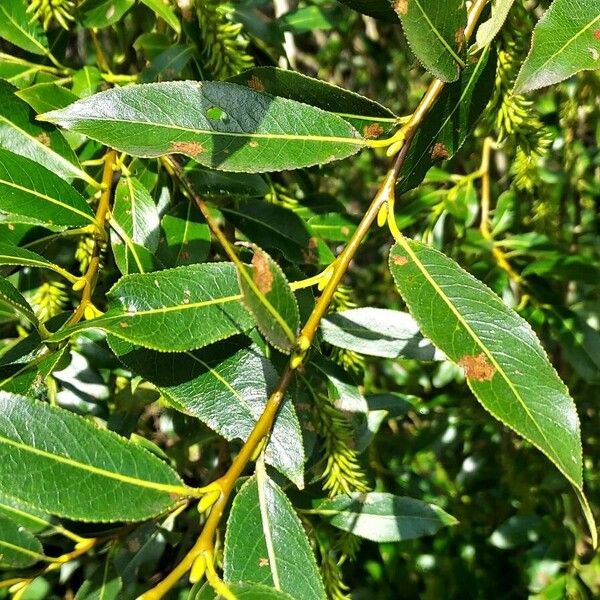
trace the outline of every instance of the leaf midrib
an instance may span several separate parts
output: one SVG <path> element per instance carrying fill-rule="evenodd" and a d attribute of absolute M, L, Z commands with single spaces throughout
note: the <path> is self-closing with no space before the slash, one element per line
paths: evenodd
<path fill-rule="evenodd" d="M 20 31 L 32 42 L 40 49 L 42 50 L 42 55 L 46 55 L 47 51 L 46 47 L 27 31 L 20 26 L 20 24 L 15 21 L 2 5 L 0 5 L 0 10 L 5 14 L 7 19 Z"/>

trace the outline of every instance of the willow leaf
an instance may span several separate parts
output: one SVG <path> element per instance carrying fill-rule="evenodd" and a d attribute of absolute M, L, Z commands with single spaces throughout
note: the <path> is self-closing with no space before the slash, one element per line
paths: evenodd
<path fill-rule="evenodd" d="M 290 100 L 269 95 L 241 85 L 223 82 L 176 81 L 115 88 L 81 100 L 61 110 L 46 113 L 40 117 L 134 156 L 153 157 L 176 153 L 183 154 L 206 166 L 225 171 L 260 172 L 299 168 L 345 158 L 359 151 L 366 143 L 349 123 L 334 114 Z"/>
<path fill-rule="evenodd" d="M 497 0 L 492 7 L 491 17 L 477 28 L 476 39 L 477 47 L 482 48 L 490 44 L 500 31 L 506 20 L 513 4 L 515 0 Z"/>
<path fill-rule="evenodd" d="M 33 310 L 26 300 L 14 286 L 5 279 L 0 276 L 0 306 L 6 307 L 22 316 L 28 321 L 36 326 L 38 325 L 38 320 L 33 311 Z"/>
<path fill-rule="evenodd" d="M 7 517 L 0 515 L 0 567 L 24 568 L 44 559 L 42 545 L 32 533 Z"/>
<path fill-rule="evenodd" d="M 145 520 L 173 507 L 178 498 L 187 495 L 189 491 L 170 467 L 158 458 L 141 447 L 107 430 L 100 430 L 88 421 L 65 410 L 9 393 L 0 392 L 0 461 L 3 467 L 0 473 L 0 491 L 10 494 L 35 507 L 69 519 L 96 521 L 126 521 Z"/>
<path fill-rule="evenodd" d="M 1 514 L 33 533 L 38 533 L 52 526 L 51 521 L 51 517 L 46 513 L 16 499 L 9 495 L 0 492 L 0 514 Z"/>
<path fill-rule="evenodd" d="M 52 341 L 60 341 L 84 329 L 99 329 L 139 346 L 166 352 L 180 352 L 196 349 L 245 331 L 254 326 L 251 317 L 241 302 L 241 296 L 235 268 L 231 263 L 205 263 L 145 274 L 134 274 L 125 276 L 118 281 L 108 293 L 109 309 L 103 316 L 57 332 L 48 339 Z"/>
<path fill-rule="evenodd" d="M 579 2 L 572 2 L 572 0 L 555 0 L 537 24 L 534 30 L 530 53 L 521 68 L 515 84 L 515 93 L 524 93 L 557 83 L 582 70 L 591 70 L 600 68 L 600 12 L 597 2 L 590 0 Z"/>
<path fill-rule="evenodd" d="M 533 444 L 547 456 L 574 487 L 581 502 L 595 542 L 596 530 L 583 492 L 582 469 L 582 453 L 579 421 L 575 405 L 565 385 L 558 376 L 535 334 L 527 322 L 505 305 L 497 295 L 443 254 L 417 241 L 400 238 L 390 252 L 390 267 L 399 291 L 422 330 L 448 357 L 463 368 L 470 387 L 481 404 L 496 418 Z"/>
<path fill-rule="evenodd" d="M 47 169 L 28 158 L 0 148 L 0 213 L 6 213 L 13 222 L 38 223 L 53 226 L 79 226 L 94 223 L 94 215 L 82 195 L 65 181 Z"/>
<path fill-rule="evenodd" d="M 24 266 L 49 269 L 56 272 L 64 276 L 71 281 L 76 278 L 69 274 L 66 270 L 46 259 L 40 255 L 30 250 L 9 244 L 0 242 L 0 265 L 9 265 Z"/>
<path fill-rule="evenodd" d="M 29 52 L 40 55 L 46 55 L 48 51 L 48 42 L 40 24 L 36 21 L 32 21 L 26 11 L 26 3 L 22 0 L 3 0 L 0 3 L 0 36 L 15 45 Z"/>

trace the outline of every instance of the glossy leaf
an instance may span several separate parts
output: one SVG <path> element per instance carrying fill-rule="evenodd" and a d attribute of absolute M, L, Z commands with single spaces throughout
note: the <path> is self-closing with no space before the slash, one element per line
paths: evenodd
<path fill-rule="evenodd" d="M 53 82 L 43 82 L 18 91 L 15 95 L 26 102 L 36 113 L 41 113 L 62 108 L 77 100 L 78 96 L 68 89 Z"/>
<path fill-rule="evenodd" d="M 257 67 L 245 71 L 241 74 L 230 79 L 230 81 L 245 85 L 253 89 L 265 92 L 274 96 L 286 98 L 314 106 L 336 114 L 351 123 L 366 138 L 376 138 L 391 130 L 394 126 L 397 119 L 393 112 L 374 101 L 351 91 L 339 87 L 325 81 L 309 77 L 297 72 L 273 67 Z"/>
<path fill-rule="evenodd" d="M 87 178 L 86 174 L 81 170 L 76 156 L 61 133 L 53 127 L 35 121 L 35 115 L 27 103 L 15 95 L 16 88 L 5 81 L 0 80 L 0 147 L 31 159 L 64 179 L 71 179 L 75 177 Z"/>
<path fill-rule="evenodd" d="M 100 28 L 109 26 L 119 21 L 123 16 L 133 5 L 135 0 L 83 0 L 78 7 L 78 20 L 86 27 L 96 27 Z"/>
<path fill-rule="evenodd" d="M 355 494 L 351 496 L 342 496 L 317 502 L 314 511 L 334 526 L 358 536 L 377 542 L 398 542 L 435 534 L 442 527 L 454 525 L 459 521 L 438 507 L 412 498 L 395 496 L 389 493 L 372 492 L 365 494 Z"/>
<path fill-rule="evenodd" d="M 393 23 L 398 21 L 393 9 L 389 0 L 339 0 L 340 2 L 361 13 Z"/>
<path fill-rule="evenodd" d="M 24 568 L 34 564 L 43 558 L 43 549 L 41 544 L 33 534 L 7 517 L 0 515 L 0 567 Z"/>
<path fill-rule="evenodd" d="M 460 57 L 465 46 L 464 29 L 467 20 L 466 3 L 462 0 L 446 0 L 442 2 L 438 0 L 396 0 L 393 5 L 401 21 L 406 37 L 413 52 L 426 69 L 439 79 L 448 82 L 458 79 L 460 67 L 465 65 Z"/>
<path fill-rule="evenodd" d="M 22 316 L 31 323 L 37 326 L 38 321 L 31 307 L 27 301 L 15 287 L 4 278 L 0 276 L 0 306 L 7 308 L 12 312 L 13 311 Z"/>
<path fill-rule="evenodd" d="M 186 353 L 168 354 L 137 348 L 117 338 L 110 337 L 109 341 L 112 348 L 123 363 L 135 373 L 155 384 L 166 399 L 178 410 L 198 418 L 227 440 L 240 439 L 245 441 L 263 410 L 267 399 L 277 383 L 278 375 L 272 364 L 253 346 L 237 338 L 221 342 L 204 349 Z M 289 399 L 282 405 L 266 450 L 266 460 L 302 489 L 303 483 L 304 454 L 300 427 L 293 407 Z"/>
<path fill-rule="evenodd" d="M 397 287 L 423 332 L 452 360 L 463 368 L 469 385 L 480 402 L 492 415 L 536 446 L 551 460 L 576 489 L 585 509 L 587 504 L 582 491 L 582 455 L 579 421 L 574 403 L 567 389 L 548 360 L 546 353 L 528 323 L 508 307 L 488 288 L 440 252 L 416 241 L 403 239 L 390 250 L 390 265 Z"/>
<path fill-rule="evenodd" d="M 171 27 L 177 34 L 181 34 L 181 25 L 171 5 L 163 0 L 140 0 L 146 5 Z"/>
<path fill-rule="evenodd" d="M 235 268 L 229 263 L 206 263 L 145 274 L 127 275 L 120 279 L 108 293 L 109 309 L 103 316 L 55 333 L 50 339 L 58 341 L 85 329 L 99 329 L 137 345 L 156 350 L 178 352 L 199 348 L 249 329 L 253 326 L 251 317 L 242 304 Z"/>
<path fill-rule="evenodd" d="M 389 358 L 401 357 L 422 360 L 440 360 L 443 356 L 422 335 L 417 324 L 410 314 L 398 311 L 370 307 L 366 307 L 330 314 L 321 321 L 321 330 L 324 340 L 332 345 L 368 355 Z"/>
<path fill-rule="evenodd" d="M 557 83 L 583 70 L 591 70 L 600 68 L 600 13 L 597 2 L 588 0 L 580 2 L 573 2 L 569 0 L 554 0 L 535 28 L 530 52 L 520 71 L 515 84 L 514 92 L 518 94 L 525 93 Z"/>
<path fill-rule="evenodd" d="M 224 578 L 226 582 L 249 581 L 275 587 L 299 600 L 324 599 L 325 593 L 309 542 L 291 503 L 282 491 L 260 468 L 258 473 L 244 484 L 234 499 L 226 529 L 224 556 Z"/>
<path fill-rule="evenodd" d="M 476 33 L 476 43 L 478 48 L 482 48 L 491 43 L 500 31 L 506 20 L 513 4 L 515 0 L 497 0 L 493 5 L 491 11 L 491 17 L 486 21 L 480 24 Z"/>
<path fill-rule="evenodd" d="M 29 250 L 10 244 L 0 242 L 0 265 L 15 265 L 49 269 L 61 274 L 68 274 L 65 270 L 38 254 Z"/>
<path fill-rule="evenodd" d="M 202 167 L 191 160 L 185 168 L 186 175 L 198 193 L 202 196 L 208 198 L 229 198 L 233 196 L 238 197 L 262 198 L 268 193 L 270 189 L 265 180 L 263 175 L 251 173 L 232 173 L 213 170 Z"/>
<path fill-rule="evenodd" d="M 174 153 L 183 154 L 206 166 L 225 171 L 261 172 L 285 170 L 326 163 L 355 154 L 365 143 L 352 126 L 336 115 L 290 100 L 255 91 L 247 87 L 225 82 L 208 82 L 178 81 L 116 88 L 79 101 L 62 110 L 46 113 L 43 118 L 134 156 L 153 157 Z"/>
<path fill-rule="evenodd" d="M 160 217 L 155 203 L 152 197 L 145 187 L 135 177 L 123 176 L 116 187 L 114 203 L 112 211 L 112 219 L 117 225 L 117 235 L 124 237 L 123 242 L 134 254 L 134 244 L 142 246 L 153 254 L 158 246 L 160 231 Z"/>
<path fill-rule="evenodd" d="M 175 472 L 162 461 L 139 446 L 106 430 L 100 430 L 91 423 L 65 410 L 9 393 L 0 392 L 0 459 L 3 465 L 0 475 L 0 490 L 36 507 L 57 515 L 73 519 L 100 521 L 119 521 L 144 520 L 171 508 L 178 497 L 186 494 L 186 489 Z"/>
<path fill-rule="evenodd" d="M 73 226 L 87 225 L 94 222 L 94 216 L 86 201 L 77 191 L 61 178 L 29 158 L 27 158 L 0 148 L 0 213 L 7 213 L 14 222 L 36 222 L 50 225 Z"/>
<path fill-rule="evenodd" d="M 171 267 L 188 265 L 205 261 L 209 253 L 211 242 L 210 230 L 196 206 L 191 202 L 185 200 L 163 216 L 161 223 L 161 228 L 163 236 L 163 242 L 158 249 L 158 255 L 165 265 Z"/>
<path fill-rule="evenodd" d="M 40 55 L 45 55 L 48 51 L 48 42 L 40 24 L 36 21 L 32 21 L 26 11 L 26 3 L 22 0 L 3 0 L 0 3 L 0 36 L 15 45 L 29 52 Z"/>
<path fill-rule="evenodd" d="M 438 101 L 413 139 L 398 181 L 397 194 L 401 194 L 419 185 L 430 168 L 435 164 L 452 157 L 463 144 L 490 99 L 494 84 L 496 68 L 495 58 L 490 57 L 489 50 L 485 50 L 477 63 L 468 65 L 462 72 L 458 81 L 445 87 Z"/>
<path fill-rule="evenodd" d="M 46 529 L 51 526 L 49 515 L 42 511 L 26 504 L 4 493 L 0 493 L 0 514 L 11 520 L 33 533 L 38 533 Z"/>
<path fill-rule="evenodd" d="M 228 583 L 228 588 L 234 594 L 236 599 L 241 600 L 293 600 L 293 596 L 272 587 L 255 583 L 244 582 Z M 188 600 L 226 600 L 224 596 L 218 594 L 207 582 L 199 591 L 191 590 Z"/>
<path fill-rule="evenodd" d="M 294 346 L 299 328 L 299 311 L 296 299 L 283 272 L 277 263 L 263 250 L 257 246 L 252 246 L 253 256 L 251 266 L 241 265 L 238 269 L 238 275 L 240 287 L 245 305 L 253 315 L 259 329 L 271 345 L 284 352 L 289 354 Z"/>

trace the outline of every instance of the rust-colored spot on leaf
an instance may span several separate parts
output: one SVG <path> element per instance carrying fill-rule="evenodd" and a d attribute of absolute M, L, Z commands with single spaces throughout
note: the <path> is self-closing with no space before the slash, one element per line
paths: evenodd
<path fill-rule="evenodd" d="M 464 27 L 460 27 L 455 33 L 454 37 L 455 41 L 456 44 L 459 49 L 461 49 L 464 43 L 465 39 L 465 29 Z"/>
<path fill-rule="evenodd" d="M 600 41 L 600 29 L 596 29 L 593 33 L 594 38 L 599 41 Z"/>
<path fill-rule="evenodd" d="M 464 369 L 467 378 L 477 381 L 490 381 L 496 372 L 496 368 L 490 363 L 486 355 L 483 352 L 478 355 L 467 355 L 458 361 L 458 365 Z"/>
<path fill-rule="evenodd" d="M 265 90 L 264 84 L 262 82 L 256 75 L 252 75 L 248 81 L 248 87 L 249 87 L 255 91 L 261 92 Z"/>
<path fill-rule="evenodd" d="M 363 137 L 366 139 L 375 139 L 382 135 L 384 131 L 383 127 L 378 123 L 373 123 L 368 125 L 363 128 Z"/>
<path fill-rule="evenodd" d="M 195 142 L 191 142 L 177 141 L 171 143 L 171 150 L 178 153 L 182 153 L 194 157 L 198 156 L 204 152 L 204 148 L 201 143 Z"/>
<path fill-rule="evenodd" d="M 449 153 L 445 145 L 441 142 L 436 142 L 432 149 L 431 156 L 432 160 L 444 160 L 449 158 Z"/>
<path fill-rule="evenodd" d="M 394 8 L 397 13 L 402 15 L 406 15 L 408 12 L 408 0 L 396 0 L 394 3 Z"/>
<path fill-rule="evenodd" d="M 269 562 L 268 558 L 264 557 L 261 557 L 259 560 L 259 567 L 267 567 L 269 566 Z"/>
<path fill-rule="evenodd" d="M 398 266 L 402 266 L 408 263 L 409 262 L 407 257 L 399 255 L 395 255 L 392 260 L 394 264 Z"/>
<path fill-rule="evenodd" d="M 126 544 L 127 549 L 131 552 L 136 553 L 141 549 L 141 545 L 140 541 L 136 538 L 132 538 L 134 539 L 129 540 Z"/>
<path fill-rule="evenodd" d="M 36 140 L 46 146 L 50 146 L 50 139 L 47 133 L 43 132 L 42 132 L 36 136 Z"/>
<path fill-rule="evenodd" d="M 257 287 L 264 295 L 271 291 L 273 283 L 273 275 L 270 269 L 269 261 L 267 255 L 259 249 L 254 254 L 251 263 L 254 269 L 253 272 L 253 280 Z"/>

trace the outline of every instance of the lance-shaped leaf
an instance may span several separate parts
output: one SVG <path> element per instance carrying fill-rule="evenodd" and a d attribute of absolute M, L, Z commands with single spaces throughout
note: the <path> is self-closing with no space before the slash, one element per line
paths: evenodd
<path fill-rule="evenodd" d="M 177 34 L 181 34 L 181 25 L 171 5 L 163 0 L 141 0 L 143 3 L 156 13 L 156 15 L 165 21 Z"/>
<path fill-rule="evenodd" d="M 74 600 L 116 600 L 120 597 L 123 582 L 112 563 L 112 553 L 110 552 L 104 561 L 82 585 L 77 592 Z"/>
<path fill-rule="evenodd" d="M 308 104 L 336 114 L 349 122 L 367 139 L 377 138 L 391 130 L 397 122 L 397 118 L 395 114 L 380 104 L 372 100 L 324 81 L 306 76 L 298 72 L 271 67 L 257 67 L 245 71 L 241 74 L 230 79 L 230 81 L 242 84 L 258 91 L 263 91 L 272 95 Z"/>
<path fill-rule="evenodd" d="M 351 125 L 338 116 L 288 99 L 274 97 L 234 83 L 177 81 L 116 88 L 81 100 L 61 110 L 46 113 L 43 118 L 134 156 L 151 157 L 177 153 L 186 155 L 201 164 L 225 171 L 259 172 L 285 170 L 326 163 L 352 155 L 367 144 Z"/>
<path fill-rule="evenodd" d="M 7 265 L 26 266 L 38 268 L 43 268 L 55 271 L 70 280 L 76 279 L 64 269 L 41 256 L 33 251 L 10 244 L 0 242 L 0 265 Z"/>
<path fill-rule="evenodd" d="M 42 546 L 38 539 L 29 531 L 15 522 L 5 516 L 0 515 L 0 567 L 24 568 L 44 559 Z"/>
<path fill-rule="evenodd" d="M 417 324 L 410 314 L 399 311 L 369 307 L 365 307 L 331 314 L 324 318 L 321 323 L 321 330 L 324 340 L 332 345 L 368 355 L 389 358 L 405 357 L 420 360 L 427 360 L 442 359 L 443 355 L 433 347 L 429 341 L 423 337 Z"/>
<path fill-rule="evenodd" d="M 388 493 L 371 492 L 366 494 L 345 495 L 316 502 L 314 512 L 320 515 L 337 528 L 376 542 L 398 542 L 435 534 L 442 527 L 454 525 L 459 521 L 438 507 L 412 498 L 395 496 Z"/>
<path fill-rule="evenodd" d="M 135 347 L 117 338 L 109 337 L 110 346 L 124 364 L 137 374 L 156 385 L 165 398 L 178 410 L 196 417 L 227 440 L 239 439 L 246 440 L 264 409 L 267 399 L 277 384 L 278 374 L 273 366 L 247 339 L 233 338 L 194 352 L 164 354 Z M 265 456 L 267 461 L 302 489 L 303 483 L 304 453 L 300 426 L 291 402 L 287 399 L 282 405 L 269 440 Z"/>
<path fill-rule="evenodd" d="M 296 299 L 283 272 L 277 263 L 263 250 L 257 246 L 251 246 L 253 251 L 251 267 L 240 263 L 238 267 L 238 277 L 245 304 L 255 318 L 258 328 L 270 344 L 285 353 L 290 353 L 294 345 L 299 327 L 299 311 Z"/>
<path fill-rule="evenodd" d="M 206 263 L 145 274 L 136 274 L 124 276 L 108 291 L 109 309 L 103 316 L 57 332 L 49 339 L 57 342 L 85 329 L 99 329 L 137 345 L 161 351 L 180 352 L 199 348 L 247 330 L 254 326 L 251 317 L 242 303 L 235 267 L 230 263 Z"/>
<path fill-rule="evenodd" d="M 451 259 L 419 242 L 401 238 L 390 252 L 390 268 L 400 293 L 423 331 L 448 357 L 463 368 L 469 385 L 480 402 L 493 416 L 522 436 L 543 452 L 575 487 L 595 539 L 596 531 L 582 489 L 582 455 L 579 421 L 575 406 L 564 383 L 560 380 L 535 334 L 527 322 L 509 308 L 489 288 L 465 271 Z"/>
<path fill-rule="evenodd" d="M 249 582 L 228 583 L 228 588 L 234 595 L 237 600 L 293 600 L 293 596 L 287 593 L 268 586 Z M 225 597 L 219 594 L 206 582 L 198 591 L 194 588 L 190 593 L 188 600 L 226 600 Z"/>
<path fill-rule="evenodd" d="M 71 179 L 75 177 L 86 179 L 87 175 L 81 170 L 76 156 L 63 136 L 56 128 L 35 121 L 34 114 L 29 105 L 15 95 L 16 88 L 4 80 L 0 80 L 0 147 L 33 160 L 64 179 Z"/>
<path fill-rule="evenodd" d="M 11 312 L 14 311 L 31 323 L 37 326 L 38 320 L 33 311 L 33 310 L 26 300 L 14 286 L 5 279 L 0 276 L 0 307 L 8 308 Z"/>
<path fill-rule="evenodd" d="M 83 25 L 90 28 L 94 27 L 103 28 L 118 22 L 123 16 L 133 5 L 136 0 L 83 0 L 78 6 L 77 15 L 78 21 Z"/>
<path fill-rule="evenodd" d="M 438 0 L 396 0 L 393 5 L 401 21 L 408 42 L 416 56 L 426 69 L 439 79 L 443 81 L 454 81 L 458 78 L 460 69 L 464 64 L 460 56 L 465 47 L 464 30 L 467 21 L 466 4 L 463 0 L 446 0 L 442 2 Z"/>
<path fill-rule="evenodd" d="M 557 83 L 580 71 L 600 68 L 600 12 L 597 2 L 589 0 L 575 3 L 570 0 L 555 0 L 537 24 L 534 30 L 530 52 L 520 71 L 515 84 L 515 93 L 524 93 Z"/>
<path fill-rule="evenodd" d="M 179 497 L 187 495 L 188 491 L 174 471 L 165 463 L 141 447 L 107 430 L 100 430 L 88 421 L 67 411 L 13 394 L 0 392 L 0 460 L 3 466 L 0 475 L 0 490 L 36 507 L 54 514 L 72 519 L 91 521 L 131 521 L 148 519 L 172 507 Z"/>
<path fill-rule="evenodd" d="M 52 526 L 50 521 L 51 517 L 46 513 L 18 500 L 7 494 L 0 493 L 0 514 L 3 515 L 33 533 L 38 533 Z"/>
<path fill-rule="evenodd" d="M 401 194 L 419 185 L 428 171 L 434 164 L 452 157 L 460 148 L 490 99 L 495 79 L 495 55 L 492 59 L 489 49 L 485 49 L 477 63 L 468 65 L 462 72 L 458 81 L 445 87 L 438 101 L 416 134 L 409 149 L 398 181 L 397 194 Z"/>
<path fill-rule="evenodd" d="M 246 482 L 235 497 L 227 524 L 224 555 L 224 579 L 228 582 L 248 581 L 266 585 L 280 590 L 299 600 L 324 600 L 325 592 L 309 542 L 291 503 L 278 486 L 259 468 L 257 474 Z"/>
<path fill-rule="evenodd" d="M 29 158 L 0 149 L 0 213 L 6 213 L 12 222 L 34 222 L 48 225 L 69 226 L 78 226 L 87 225 L 94 222 L 93 213 L 81 194 L 60 177 Z"/>
<path fill-rule="evenodd" d="M 492 7 L 491 17 L 477 28 L 476 39 L 477 47 L 482 48 L 490 44 L 500 31 L 506 20 L 513 4 L 515 0 L 497 0 Z"/>
<path fill-rule="evenodd" d="M 15 45 L 29 52 L 40 55 L 45 55 L 48 51 L 48 42 L 40 24 L 37 20 L 31 20 L 29 16 L 26 12 L 26 4 L 24 0 L 3 0 L 0 3 L 0 36 Z"/>
<path fill-rule="evenodd" d="M 340 2 L 361 13 L 383 20 L 393 23 L 398 21 L 397 16 L 394 11 L 389 0 L 339 0 Z"/>

